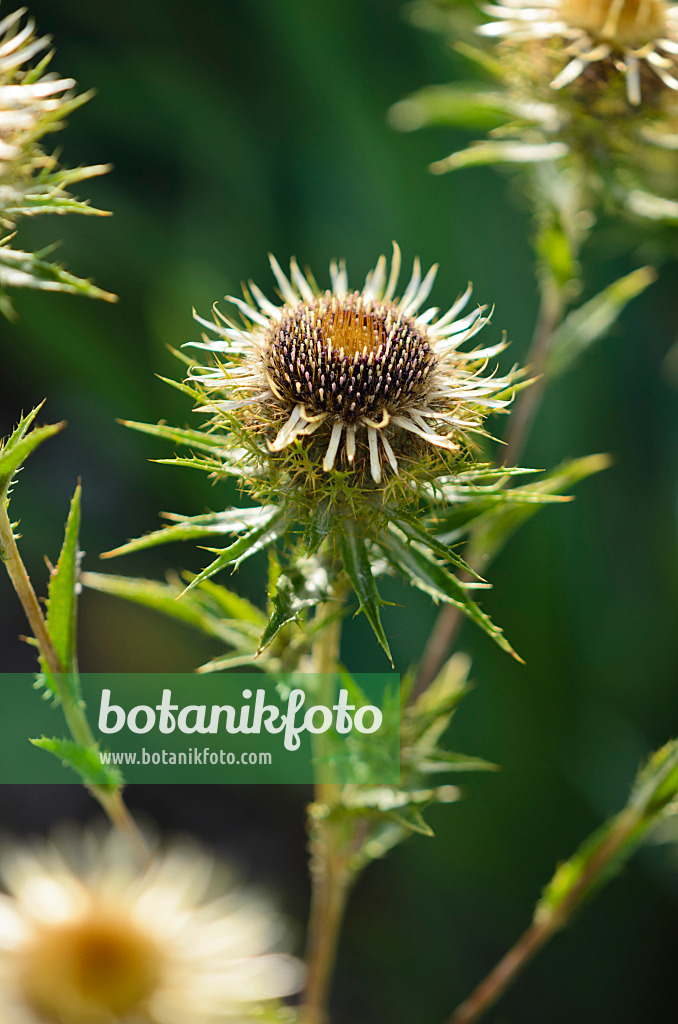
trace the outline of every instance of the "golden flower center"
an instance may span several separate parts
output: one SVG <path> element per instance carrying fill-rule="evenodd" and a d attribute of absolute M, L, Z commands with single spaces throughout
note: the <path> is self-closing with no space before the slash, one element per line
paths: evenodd
<path fill-rule="evenodd" d="M 364 417 L 379 420 L 385 410 L 392 412 L 423 399 L 428 390 L 428 379 L 437 361 L 425 333 L 409 318 L 392 305 L 366 299 L 359 293 L 339 297 L 328 293 L 311 303 L 304 302 L 286 310 L 269 335 L 267 349 L 267 377 L 276 397 L 288 409 L 302 403 L 309 415 L 329 414 L 351 424 Z"/>
<path fill-rule="evenodd" d="M 317 326 L 320 333 L 335 350 L 343 349 L 350 357 L 367 350 L 367 353 L 377 352 L 385 337 L 384 324 L 383 319 L 376 317 L 373 311 L 359 303 L 352 307 L 327 308 L 320 311 L 317 320 Z"/>
<path fill-rule="evenodd" d="M 595 38 L 622 47 L 638 48 L 663 36 L 665 32 L 665 13 L 664 0 L 561 0 L 560 13 L 563 20 L 574 27 L 583 29 Z"/>
<path fill-rule="evenodd" d="M 93 907 L 82 919 L 61 924 L 41 926 L 34 937 L 22 948 L 19 974 L 22 998 L 48 1024 L 99 1024 L 143 1007 L 160 982 L 161 953 L 155 941 L 130 920 Z"/>

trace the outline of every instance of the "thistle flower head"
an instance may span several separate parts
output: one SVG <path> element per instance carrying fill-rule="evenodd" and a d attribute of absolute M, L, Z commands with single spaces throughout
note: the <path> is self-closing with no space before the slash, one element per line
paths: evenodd
<path fill-rule="evenodd" d="M 678 91 L 678 6 L 668 4 L 662 0 L 505 0 L 500 4 L 487 6 L 485 10 L 494 20 L 478 29 L 482 34 L 503 38 L 514 42 L 547 41 L 555 44 L 561 66 L 550 85 L 556 90 L 591 77 L 604 79 L 619 73 L 625 76 L 627 100 L 632 106 L 639 106 L 645 92 L 664 86 Z"/>
<path fill-rule="evenodd" d="M 211 411 L 218 426 L 225 418 L 240 437 L 247 433 L 260 474 L 271 468 L 297 476 L 304 467 L 312 466 L 315 484 L 339 472 L 355 491 L 387 487 L 402 473 L 414 479 L 431 452 L 438 453 L 444 466 L 464 461 L 472 435 L 482 431 L 487 412 L 507 406 L 510 379 L 486 372 L 487 362 L 503 349 L 503 343 L 482 350 L 462 348 L 487 322 L 483 306 L 459 317 L 470 296 L 470 288 L 440 317 L 436 307 L 421 309 L 432 288 L 437 266 L 423 276 L 417 259 L 410 280 L 400 298 L 396 295 L 401 253 L 396 245 L 390 268 L 382 255 L 360 291 L 350 289 L 345 265 L 331 264 L 331 290 L 320 291 L 309 274 L 304 274 L 292 259 L 289 278 L 271 256 L 282 303 L 274 304 L 252 283 L 244 299 L 228 298 L 244 317 L 240 324 L 217 311 L 216 324 L 199 321 L 218 335 L 215 341 L 205 337 L 201 346 L 214 354 L 216 366 L 193 368 L 191 378 L 210 400 L 202 409 Z"/>
<path fill-rule="evenodd" d="M 299 981 L 298 965 L 292 958 L 266 953 L 278 936 L 275 920 L 250 899 L 233 894 L 212 903 L 204 900 L 213 865 L 206 856 L 176 848 L 143 868 L 136 863 L 118 838 L 100 842 L 86 835 L 67 850 L 52 846 L 37 850 L 20 850 L 6 860 L 2 872 L 10 894 L 0 898 L 0 1016 L 5 1024 L 173 1024 L 243 1021 L 254 1004 L 295 991 Z"/>

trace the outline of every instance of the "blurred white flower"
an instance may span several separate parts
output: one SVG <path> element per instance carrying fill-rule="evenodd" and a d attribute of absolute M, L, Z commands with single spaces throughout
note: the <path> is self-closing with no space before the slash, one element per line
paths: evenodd
<path fill-rule="evenodd" d="M 256 1004 L 296 992 L 301 982 L 301 964 L 287 955 L 268 952 L 281 938 L 280 921 L 249 895 L 233 890 L 215 900 L 206 896 L 215 870 L 211 859 L 190 847 L 174 847 L 142 866 L 116 835 L 101 841 L 88 834 L 37 848 L 18 849 L 3 859 L 1 871 L 9 895 L 0 896 L 0 1019 L 3 1024 L 211 1024 L 222 1021 L 232 1024 L 246 1020 Z"/>

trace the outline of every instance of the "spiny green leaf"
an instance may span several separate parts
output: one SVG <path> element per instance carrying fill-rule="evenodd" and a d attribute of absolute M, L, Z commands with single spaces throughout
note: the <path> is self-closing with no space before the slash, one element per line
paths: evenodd
<path fill-rule="evenodd" d="M 272 511 L 264 524 L 254 529 L 225 549 L 206 549 L 218 553 L 218 557 L 195 577 L 188 585 L 185 592 L 189 591 L 227 566 L 232 565 L 236 568 L 242 562 L 277 539 L 283 530 L 283 512 L 270 505 Z"/>
<path fill-rule="evenodd" d="M 56 195 L 27 195 L 17 205 L 3 208 L 3 214 L 12 219 L 19 216 L 34 216 L 40 214 L 61 214 L 71 212 L 79 212 L 86 215 L 105 216 L 107 212 L 92 207 L 88 201 L 80 201 L 72 198 Z"/>
<path fill-rule="evenodd" d="M 522 661 L 505 637 L 503 633 L 469 596 L 466 589 L 457 578 L 414 543 L 409 545 L 399 544 L 392 531 L 387 543 L 380 543 L 388 559 L 414 585 L 435 598 L 454 605 L 465 615 L 471 619 L 504 650 L 518 660 Z"/>
<path fill-rule="evenodd" d="M 389 646 L 380 618 L 379 607 L 383 603 L 379 595 L 364 539 L 356 534 L 357 524 L 351 524 L 347 530 L 343 529 L 339 532 L 339 544 L 344 570 L 359 601 L 359 610 L 365 614 L 380 645 L 393 665 L 393 662 Z"/>
<path fill-rule="evenodd" d="M 64 422 L 38 427 L 27 433 L 27 429 L 40 407 L 25 417 L 21 422 L 0 451 L 0 501 L 5 498 L 14 474 L 20 467 L 32 452 L 36 448 L 45 440 L 59 432 L 65 426 Z"/>
<path fill-rule="evenodd" d="M 661 821 L 678 796 L 678 740 L 674 739 L 652 755 L 648 763 L 638 774 L 625 809 L 607 821 L 583 842 L 571 858 L 559 866 L 545 890 L 535 912 L 535 920 L 550 920 L 559 926 L 566 922 L 574 912 L 623 866 L 653 826 Z"/>
<path fill-rule="evenodd" d="M 481 577 L 473 570 L 467 564 L 450 546 L 437 538 L 431 530 L 422 525 L 412 517 L 411 519 L 399 518 L 393 521 L 409 539 L 417 540 L 434 555 L 453 565 L 458 569 L 468 573 L 480 581 Z"/>
<path fill-rule="evenodd" d="M 656 271 L 651 267 L 644 267 L 636 270 L 611 284 L 595 297 L 578 308 L 570 312 L 555 332 L 546 370 L 547 378 L 553 379 L 572 366 L 576 360 L 584 351 L 609 332 L 629 302 L 640 294 L 657 279 Z"/>
<path fill-rule="evenodd" d="M 69 767 L 79 774 L 88 786 L 103 786 L 117 788 L 122 785 L 123 780 L 119 771 L 113 767 L 102 764 L 100 759 L 98 746 L 90 748 L 79 745 L 71 740 L 44 737 L 30 740 L 33 745 L 51 753 L 59 759 L 65 766 Z"/>
<path fill-rule="evenodd" d="M 265 627 L 266 617 L 263 612 L 246 599 L 223 586 L 209 581 L 203 581 L 199 590 L 207 595 L 227 618 L 245 623 L 250 623 L 261 630 Z"/>
<path fill-rule="evenodd" d="M 264 670 L 265 666 L 257 661 L 257 656 L 255 651 L 242 654 L 235 654 L 213 659 L 197 668 L 196 672 L 200 674 L 205 674 L 217 672 L 224 672 L 234 668 L 246 667 L 250 666 L 259 667 Z"/>
<path fill-rule="evenodd" d="M 21 418 L 17 426 L 10 436 L 6 439 L 0 439 L 0 455 L 4 451 L 12 448 L 17 442 L 23 438 L 39 412 L 45 404 L 45 400 L 43 400 L 27 414 Z"/>
<path fill-rule="evenodd" d="M 81 489 L 79 484 L 72 499 L 66 526 L 64 540 L 57 564 L 49 578 L 46 623 L 54 648 L 66 675 L 72 698 L 75 702 L 80 699 L 77 671 L 76 638 L 78 572 L 81 555 L 78 542 L 80 525 Z M 49 669 L 45 660 L 40 658 L 42 670 L 49 680 Z"/>
<path fill-rule="evenodd" d="M 181 381 L 176 381 L 158 374 L 158 379 L 169 385 L 192 399 L 195 403 L 204 401 L 204 396 L 200 391 Z M 170 348 L 171 353 L 190 367 L 194 363 L 185 357 L 182 353 Z"/>
<path fill-rule="evenodd" d="M 234 509 L 219 513 L 212 513 L 186 518 L 176 517 L 179 521 L 172 525 L 161 528 L 104 553 L 99 557 L 106 558 L 115 557 L 171 542 L 202 539 L 210 536 L 241 532 L 250 528 L 262 518 L 262 514 L 266 515 L 269 510 L 258 508 Z"/>
<path fill-rule="evenodd" d="M 164 423 L 150 424 L 126 420 L 119 421 L 125 426 L 136 431 L 163 438 L 163 439 L 211 453 L 216 449 L 222 449 L 230 442 L 230 438 L 220 435 L 192 429 L 174 427 Z"/>
<path fill-rule="evenodd" d="M 90 298 L 102 299 L 109 302 L 117 302 L 117 296 L 99 289 L 91 281 L 75 277 L 58 264 L 46 262 L 34 254 L 13 250 L 5 244 L 0 244 L 0 288 L 26 288 L 86 295 Z"/>
<path fill-rule="evenodd" d="M 279 576 L 272 599 L 270 616 L 259 642 L 258 650 L 263 651 L 275 638 L 283 627 L 290 622 L 297 620 L 302 610 L 316 603 L 317 598 L 302 599 L 297 596 L 292 581 L 284 574 Z"/>
<path fill-rule="evenodd" d="M 301 559 L 284 574 L 278 574 L 273 585 L 270 616 L 260 641 L 258 650 L 262 651 L 270 644 L 285 625 L 292 621 L 298 621 L 302 612 L 326 599 L 328 595 L 328 579 L 326 570 L 314 559 Z"/>
<path fill-rule="evenodd" d="M 190 457 L 182 458 L 178 457 L 172 458 L 155 459 L 151 461 L 157 464 L 164 465 L 171 465 L 177 467 L 194 469 L 213 474 L 217 474 L 223 477 L 228 476 L 233 476 L 238 477 L 242 474 L 236 469 L 226 464 L 220 459 L 214 456 L 209 459 L 200 457 L 196 455 Z"/>
<path fill-rule="evenodd" d="M 468 531 L 471 537 L 467 557 L 472 562 L 481 552 L 486 562 L 495 557 L 513 533 L 543 506 L 539 504 L 527 503 L 502 505 L 486 512 L 472 523 Z M 541 480 L 529 486 L 531 490 L 552 494 L 567 490 L 578 482 L 609 467 L 611 458 L 601 453 L 566 462 L 549 473 Z"/>
<path fill-rule="evenodd" d="M 81 577 L 82 584 L 94 590 L 123 598 L 152 609 L 195 628 L 234 647 L 240 647 L 247 641 L 254 653 L 258 636 L 258 628 L 250 623 L 225 620 L 210 612 L 201 602 L 200 594 L 195 592 L 187 595 L 179 584 L 166 584 L 156 581 L 85 572 Z"/>

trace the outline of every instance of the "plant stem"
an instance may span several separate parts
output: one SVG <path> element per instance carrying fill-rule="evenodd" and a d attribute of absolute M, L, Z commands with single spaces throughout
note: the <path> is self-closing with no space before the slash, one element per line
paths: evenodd
<path fill-rule="evenodd" d="M 4 564 L 22 606 L 44 662 L 52 678 L 69 730 L 74 741 L 82 746 L 91 747 L 95 741 L 87 720 L 82 702 L 74 700 L 62 682 L 68 671 L 62 663 L 49 633 L 43 612 L 19 552 L 8 514 L 6 499 L 0 502 L 0 559 Z M 112 789 L 101 786 L 90 786 L 90 791 L 99 802 L 114 826 L 131 841 L 138 851 L 147 851 L 145 842 L 124 803 L 120 789 Z"/>
<path fill-rule="evenodd" d="M 544 906 L 539 907 L 532 923 L 517 942 L 453 1014 L 447 1024 L 474 1024 L 493 1006 L 510 984 L 553 935 L 565 926 L 623 847 L 632 840 L 643 820 L 643 809 L 628 808 L 620 813 L 606 840 L 595 853 L 570 889 L 555 908 Z"/>
<path fill-rule="evenodd" d="M 527 360 L 529 372 L 537 379 L 531 385 L 520 393 L 510 417 L 506 436 L 503 463 L 509 466 L 514 466 L 521 457 L 543 397 L 546 384 L 545 376 L 553 335 L 563 316 L 565 307 L 562 289 L 551 275 L 546 275 L 542 278 L 540 305 L 534 332 Z"/>
<path fill-rule="evenodd" d="M 554 332 L 562 318 L 565 306 L 562 289 L 551 275 L 544 274 L 541 281 L 541 298 L 536 324 L 527 360 L 529 370 L 537 379 L 528 387 L 520 392 L 512 411 L 506 438 L 503 461 L 504 465 L 516 465 L 522 454 L 544 394 L 545 386 L 545 372 Z M 462 613 L 456 606 L 446 605 L 439 612 L 422 654 L 411 698 L 413 700 L 428 687 L 440 670 L 453 646 L 462 623 Z M 468 559 L 468 563 L 475 572 L 482 572 L 485 567 L 481 553 L 475 553 Z"/>
<path fill-rule="evenodd" d="M 340 825 L 332 820 L 331 809 L 338 799 L 340 788 L 339 784 L 320 781 L 314 786 L 314 804 L 309 808 L 312 893 L 307 945 L 308 974 L 301 1010 L 302 1024 L 326 1024 L 331 980 L 335 962 L 339 936 L 352 876 L 348 868 L 339 833 Z M 324 675 L 336 672 L 338 664 L 342 617 L 336 615 L 339 602 L 325 602 L 317 608 L 318 637 L 314 645 L 311 657 L 311 668 L 313 672 Z"/>
<path fill-rule="evenodd" d="M 51 674 L 55 677 L 63 675 L 65 670 L 51 640 L 43 613 L 18 549 L 7 511 L 7 501 L 0 503 L 0 555 L 28 620 L 32 633 L 38 644 L 40 652 Z"/>

